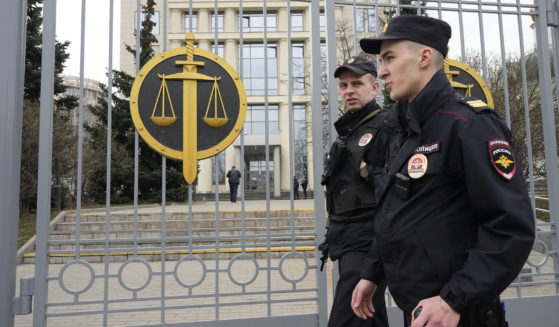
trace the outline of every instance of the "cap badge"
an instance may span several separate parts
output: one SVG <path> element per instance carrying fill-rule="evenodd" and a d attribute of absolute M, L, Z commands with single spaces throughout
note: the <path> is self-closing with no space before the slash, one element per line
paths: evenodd
<path fill-rule="evenodd" d="M 409 159 L 408 164 L 408 174 L 410 178 L 417 179 L 423 177 L 427 171 L 428 161 L 426 156 L 422 154 L 415 154 Z"/>
<path fill-rule="evenodd" d="M 489 148 L 490 160 L 498 173 L 503 177 L 508 180 L 510 180 L 514 177 L 516 170 L 514 155 L 511 147 L 508 141 L 500 139 L 496 139 L 489 141 Z"/>
<path fill-rule="evenodd" d="M 352 64 L 355 60 L 355 58 L 351 58 L 347 60 L 348 65 L 349 64 Z"/>
<path fill-rule="evenodd" d="M 386 23 L 383 28 L 382 32 L 383 36 L 385 34 L 388 27 L 388 23 Z"/>
<path fill-rule="evenodd" d="M 358 145 L 360 146 L 364 146 L 368 144 L 369 144 L 372 139 L 372 134 L 370 133 L 365 133 L 360 139 Z"/>

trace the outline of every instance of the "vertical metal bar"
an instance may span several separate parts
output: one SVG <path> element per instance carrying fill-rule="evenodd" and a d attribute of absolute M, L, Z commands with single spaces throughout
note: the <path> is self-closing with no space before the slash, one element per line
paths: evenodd
<path fill-rule="evenodd" d="M 540 91 L 542 99 L 541 109 L 544 134 L 544 143 L 547 181 L 550 215 L 550 219 L 554 235 L 553 246 L 554 249 L 559 249 L 559 238 L 557 234 L 559 223 L 559 174 L 557 164 L 558 161 L 555 123 L 550 65 L 549 51 L 538 51 Z M 539 15 L 537 15 L 535 23 L 538 49 L 548 49 L 549 45 L 548 40 L 547 19 L 546 15 L 547 11 L 547 1 L 537 1 Z M 559 271 L 559 260 L 554 260 L 555 273 Z M 559 285 L 556 284 L 556 294 L 559 294 Z"/>
<path fill-rule="evenodd" d="M 313 85 L 311 97 L 312 109 L 313 117 L 322 117 L 321 76 L 320 41 L 319 14 L 320 4 L 319 0 L 311 0 L 311 56 L 312 60 L 311 67 L 311 85 Z M 314 195 L 315 231 L 321 231 L 325 230 L 325 203 L 324 192 L 318 187 L 323 170 L 322 160 L 323 156 L 323 133 L 322 119 L 317 119 L 312 122 L 313 156 L 313 176 L 315 188 Z M 326 275 L 316 268 L 316 276 L 318 295 L 318 302 L 317 306 L 319 327 L 325 327 L 327 324 L 328 311 L 327 304 L 327 286 Z M 317 245 L 324 241 L 323 233 L 319 232 L 316 236 Z M 315 260 L 317 268 L 320 264 L 320 253 L 315 249 Z"/>
<path fill-rule="evenodd" d="M 109 254 L 110 248 L 110 227 L 111 185 L 112 135 L 112 101 L 113 55 L 114 15 L 114 0 L 110 0 L 109 17 L 109 42 L 108 61 L 107 100 L 107 139 L 106 162 L 106 192 L 105 215 L 105 237 L 104 248 L 105 252 L 104 257 L 104 275 L 103 320 L 103 326 L 107 326 L 108 322 L 108 312 L 109 306 L 108 302 L 109 298 L 109 270 L 110 258 Z"/>
<path fill-rule="evenodd" d="M 529 184 L 530 196 L 534 218 L 536 216 L 535 191 L 534 179 L 533 156 L 531 133 L 530 108 L 528 98 L 527 84 L 526 61 L 524 47 L 522 17 L 520 7 L 520 0 L 517 0 L 517 15 L 519 34 L 519 42 L 521 65 L 521 69 L 523 88 L 524 109 L 526 134 L 526 142 L 528 158 Z"/>
<path fill-rule="evenodd" d="M 4 263 L 0 268 L 0 320 L 8 327 L 13 326 L 14 320 L 12 309 L 12 301 L 15 295 L 17 238 L 18 232 L 21 151 L 24 73 L 24 65 L 26 38 L 26 1 L 10 1 L 4 3 L 0 16 L 2 27 L 0 31 L 0 44 L 2 44 L 0 68 L 0 92 L 3 103 L 0 113 L 0 169 L 0 207 L 3 211 L 2 227 L 0 231 L 0 261 Z"/>
<path fill-rule="evenodd" d="M 504 39 L 503 26 L 502 11 L 501 0 L 498 0 L 498 15 L 500 43 L 502 66 L 504 97 L 506 120 L 507 126 L 511 129 L 510 101 L 509 97 L 508 78 L 507 60 L 506 57 Z"/>
<path fill-rule="evenodd" d="M 484 26 L 483 21 L 483 6 L 481 2 L 479 2 L 478 5 L 478 20 L 480 32 L 480 42 L 481 50 L 482 62 L 483 78 L 487 79 L 488 76 L 487 71 L 487 67 L 485 53 L 484 29 L 483 26 Z"/>
<path fill-rule="evenodd" d="M 288 116 L 289 154 L 290 162 L 289 160 L 290 183 L 292 183 L 295 172 L 295 163 L 296 157 L 294 146 L 294 114 L 292 98 L 293 88 L 293 52 L 291 36 L 292 27 L 291 24 L 291 4 L 290 0 L 287 0 L 287 38 L 288 60 Z M 294 203 L 294 187 L 290 187 L 290 217 L 292 250 L 294 251 L 295 247 L 294 242 L 295 242 L 294 227 L 294 212 L 295 208 Z M 274 157 L 274 161 L 280 159 Z M 303 49 L 303 54 L 305 53 Z"/>
<path fill-rule="evenodd" d="M 161 250 L 161 324 L 164 325 L 166 320 L 165 282 L 166 270 L 166 231 L 167 227 L 166 222 L 166 166 L 166 157 L 162 155 L 162 170 L 161 168 L 162 176 L 162 216 L 161 235 L 162 239 L 161 244 L 162 249 Z M 167 31 L 167 14 L 168 10 L 167 7 L 168 0 L 164 0 L 163 5 L 163 19 L 162 17 L 163 24 L 159 23 L 163 26 L 163 42 L 162 50 L 167 51 L 167 40 L 168 36 Z"/>
<path fill-rule="evenodd" d="M 329 125 L 329 141 L 332 142 L 336 137 L 337 132 L 333 124 L 339 118 L 338 102 L 337 83 L 333 73 L 337 66 L 336 33 L 336 25 L 327 23 L 326 28 L 327 61 L 327 83 L 328 97 Z M 326 22 L 335 22 L 335 8 L 334 4 L 335 0 L 325 0 L 325 6 Z M 315 158 L 312 160 L 318 160 L 322 163 L 324 158 L 320 158 Z M 314 184 L 315 189 L 319 187 L 320 184 Z M 342 58 L 343 61 L 348 58 Z"/>
<path fill-rule="evenodd" d="M 219 284 L 220 267 L 219 263 L 220 247 L 220 234 L 219 197 L 219 175 L 218 177 L 219 164 L 218 155 L 213 156 L 214 168 L 214 174 L 215 196 L 215 242 L 216 246 L 215 267 L 215 319 L 219 320 L 220 311 Z M 218 4 L 217 0 L 214 0 L 214 53 L 218 55 Z M 210 24 L 211 27 L 211 21 Z"/>
<path fill-rule="evenodd" d="M 245 196 L 245 178 L 246 180 L 245 171 L 244 142 L 244 125 L 241 131 L 241 136 L 240 140 L 241 144 L 240 155 L 240 170 L 242 175 L 241 182 L 241 208 L 242 230 L 242 253 L 245 254 L 246 238 L 246 219 Z M 239 7 L 239 22 L 238 26 L 239 30 L 239 73 L 241 81 L 243 80 L 243 40 L 243 0 L 240 0 Z"/>
<path fill-rule="evenodd" d="M 271 248 L 270 244 L 271 238 L 271 226 L 270 203 L 270 188 L 269 155 L 269 105 L 268 98 L 269 94 L 268 89 L 269 85 L 268 80 L 268 55 L 267 26 L 267 0 L 263 0 L 264 31 L 263 36 L 264 58 L 264 85 L 265 87 L 264 92 L 265 114 L 265 141 L 266 183 L 265 181 L 266 187 L 266 232 L 267 262 L 267 316 L 271 316 Z"/>
<path fill-rule="evenodd" d="M 48 266 L 48 258 L 47 254 L 50 213 L 51 189 L 52 147 L 53 111 L 55 48 L 56 4 L 56 0 L 45 0 L 43 4 L 43 26 L 41 76 L 40 119 L 39 142 L 38 183 L 37 194 L 37 212 L 35 277 L 35 290 L 33 314 L 33 327 L 41 327 L 46 325 L 46 304 L 48 300 L 47 284 Z"/>
<path fill-rule="evenodd" d="M 460 32 L 461 52 L 461 60 L 464 61 L 466 60 L 465 48 L 464 33 L 463 11 L 462 8 L 462 1 L 459 1 L 458 4 L 459 26 Z"/>
<path fill-rule="evenodd" d="M 353 35 L 354 51 L 354 55 L 358 55 L 359 52 L 358 51 L 359 47 L 358 46 L 357 28 L 356 23 L 357 25 L 357 15 L 356 0 L 353 0 L 352 8 L 353 18 L 354 23 L 353 26 Z"/>
<path fill-rule="evenodd" d="M 78 120 L 78 149 L 77 168 L 76 207 L 75 247 L 76 260 L 80 259 L 80 241 L 81 219 L 81 198 L 82 190 L 83 144 L 83 109 L 84 87 L 84 68 L 85 46 L 85 40 L 86 0 L 82 0 L 81 13 L 81 25 L 80 48 L 80 78 L 79 97 Z"/>
<path fill-rule="evenodd" d="M 133 212 L 133 254 L 135 258 L 137 255 L 137 249 L 138 245 L 137 241 L 138 235 L 138 201 L 139 181 L 138 183 L 139 175 L 139 137 L 138 132 L 139 131 L 135 130 L 134 136 L 134 196 L 133 203 L 134 207 Z M 137 0 L 136 15 L 136 43 L 135 47 L 136 53 L 135 52 L 136 66 L 136 76 L 140 68 L 140 39 L 141 29 L 140 0 Z"/>

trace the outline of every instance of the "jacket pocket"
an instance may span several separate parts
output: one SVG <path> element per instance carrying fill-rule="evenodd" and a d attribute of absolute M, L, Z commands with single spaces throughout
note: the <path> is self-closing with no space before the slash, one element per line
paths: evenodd
<path fill-rule="evenodd" d="M 376 203 L 373 191 L 370 187 L 365 181 L 361 183 L 355 184 L 350 185 L 346 188 L 343 189 L 337 194 L 333 197 L 333 200 L 337 216 L 338 215 L 345 215 L 343 214 L 358 209 L 372 207 L 376 207 Z"/>

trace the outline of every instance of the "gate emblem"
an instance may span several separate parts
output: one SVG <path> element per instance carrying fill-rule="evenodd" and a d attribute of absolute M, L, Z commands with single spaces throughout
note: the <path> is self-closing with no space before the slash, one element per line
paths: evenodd
<path fill-rule="evenodd" d="M 474 97 L 479 99 L 486 103 L 489 107 L 494 108 L 493 98 L 487 85 L 480 75 L 472 68 L 465 64 L 459 61 L 445 58 L 444 63 L 444 70 L 453 88 L 458 92 L 467 97 Z"/>
<path fill-rule="evenodd" d="M 155 56 L 141 68 L 133 84 L 130 96 L 130 110 L 134 124 L 143 140 L 154 150 L 167 157 L 183 161 L 183 174 L 187 183 L 192 184 L 197 176 L 197 160 L 213 156 L 221 152 L 231 145 L 242 129 L 246 117 L 247 101 L 245 90 L 240 78 L 233 68 L 223 59 L 211 52 L 194 47 L 194 34 L 186 33 L 186 47 L 169 50 Z"/>

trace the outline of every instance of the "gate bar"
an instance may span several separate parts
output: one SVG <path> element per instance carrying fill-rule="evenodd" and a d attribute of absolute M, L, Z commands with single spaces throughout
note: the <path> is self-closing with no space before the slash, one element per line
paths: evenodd
<path fill-rule="evenodd" d="M 0 29 L 0 42 L 3 46 L 1 51 L 0 74 L 3 77 L 0 82 L 0 87 L 3 103 L 0 112 L 0 169 L 0 207 L 4 211 L 3 226 L 0 230 L 0 261 L 6 264 L 0 265 L 0 320 L 7 326 L 13 326 L 14 318 L 12 314 L 12 300 L 15 294 L 17 237 L 19 214 L 19 198 L 20 176 L 22 118 L 24 73 L 24 63 L 26 39 L 26 1 L 10 1 L 5 3 L 0 15 L 0 20 L 3 28 Z"/>
<path fill-rule="evenodd" d="M 559 247 L 559 238 L 556 233 L 559 222 L 559 215 L 558 217 L 559 205 L 558 201 L 559 193 L 559 181 L 557 147 L 554 112 L 550 66 L 547 20 L 547 13 L 546 6 L 552 6 L 546 1 L 538 1 L 538 14 L 535 21 L 538 49 L 546 49 L 548 51 L 538 51 L 540 89 L 540 93 L 542 98 L 541 109 L 544 134 L 544 142 L 547 182 L 550 217 L 550 222 L 554 223 L 551 230 L 555 231 L 554 242 L 552 246 L 556 251 Z M 554 260 L 554 272 L 559 271 L 559 260 Z M 559 293 L 559 285 L 556 284 L 556 293 Z"/>
<path fill-rule="evenodd" d="M 325 201 L 324 190 L 320 188 L 320 181 L 323 170 L 323 132 L 322 119 L 315 119 L 312 124 L 312 136 L 313 143 L 312 150 L 313 156 L 314 202 L 316 240 L 317 244 L 324 242 L 324 234 L 321 232 L 325 230 Z M 312 117 L 322 117 L 321 73 L 320 38 L 320 24 L 319 20 L 320 12 L 320 5 L 319 0 L 311 0 L 311 78 L 312 92 L 311 96 L 312 112 Z M 318 301 L 317 305 L 318 317 L 318 327 L 324 327 L 327 325 L 328 314 L 327 301 L 327 291 L 326 287 L 318 287 Z M 323 286 L 327 284 L 326 277 L 326 273 L 316 269 L 316 277 L 317 285 Z M 316 267 L 320 266 L 320 258 L 321 254 L 316 248 L 315 253 L 315 257 Z"/>
<path fill-rule="evenodd" d="M 42 68 L 41 75 L 40 116 L 38 174 L 36 232 L 36 248 L 35 271 L 36 275 L 33 321 L 33 327 L 46 326 L 47 281 L 48 265 L 48 258 L 47 251 L 51 204 L 50 206 L 51 194 L 52 144 L 53 115 L 54 74 L 55 56 L 56 0 L 45 0 L 43 6 Z"/>

